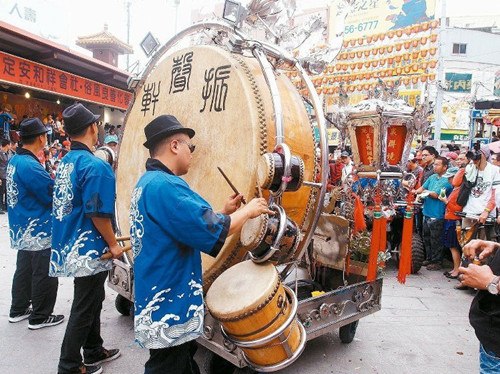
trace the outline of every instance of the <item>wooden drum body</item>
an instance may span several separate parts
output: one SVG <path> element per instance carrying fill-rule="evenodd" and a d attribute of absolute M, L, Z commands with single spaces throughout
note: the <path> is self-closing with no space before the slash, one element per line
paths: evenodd
<path fill-rule="evenodd" d="M 297 300 L 293 292 L 281 284 L 275 267 L 269 263 L 262 265 L 256 264 L 251 261 L 244 261 L 228 269 L 219 277 L 215 281 L 207 294 L 206 303 L 213 317 L 221 323 L 224 335 L 231 341 L 242 349 L 248 364 L 261 371 L 272 371 L 280 369 L 292 363 L 301 353 L 305 345 L 306 337 L 304 327 L 296 320 Z"/>
<path fill-rule="evenodd" d="M 143 128 L 152 120 L 162 114 L 173 114 L 185 126 L 195 129 L 196 135 L 192 141 L 196 146 L 189 172 L 185 177 L 190 187 L 208 201 L 215 211 L 221 210 L 227 198 L 233 193 L 216 168 L 221 167 L 235 186 L 248 200 L 257 195 L 258 165 L 265 153 L 274 152 L 276 133 L 271 94 L 259 62 L 254 57 L 230 52 L 216 46 L 194 46 L 184 49 L 167 51 L 144 79 L 143 84 L 136 90 L 134 102 L 127 115 L 117 168 L 117 205 L 118 219 L 121 233 L 126 234 L 129 230 L 128 216 L 132 191 L 136 183 L 145 170 L 145 162 L 149 156 L 142 144 L 145 140 Z M 275 72 L 277 84 L 282 103 L 285 141 L 293 156 L 300 158 L 299 173 L 304 181 L 312 181 L 319 168 L 315 153 L 314 134 L 301 98 L 295 88 L 286 76 Z M 319 190 L 299 184 L 296 191 L 286 192 L 282 198 L 281 205 L 301 232 L 301 240 L 290 259 L 297 258 L 306 244 L 304 238 L 313 228 L 315 200 Z M 217 257 L 203 256 L 204 286 L 206 291 L 212 283 L 222 272 L 243 259 L 247 252 L 238 235 L 234 235 L 226 240 L 226 244 Z"/>

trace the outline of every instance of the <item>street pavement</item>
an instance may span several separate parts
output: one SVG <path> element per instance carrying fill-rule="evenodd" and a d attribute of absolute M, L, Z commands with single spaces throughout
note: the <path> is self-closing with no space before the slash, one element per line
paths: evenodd
<path fill-rule="evenodd" d="M 370 373 L 392 374 L 419 373 L 432 374 L 436 373 L 467 374 L 478 372 L 478 342 L 468 321 L 468 311 L 474 292 L 453 290 L 454 282 L 444 277 L 441 271 L 430 272 L 424 269 L 418 274 L 409 277 L 405 285 L 396 282 L 396 270 L 388 268 L 384 281 L 382 303 L 382 310 L 360 320 L 354 341 L 349 344 L 341 344 L 337 332 L 325 335 L 309 342 L 302 356 L 291 366 L 280 372 L 285 374 Z M 60 325 L 35 331 L 27 330 L 27 320 L 14 324 L 8 322 L 12 276 L 15 269 L 16 252 L 9 248 L 7 215 L 0 215 L 0 373 L 31 374 L 56 373 L 60 348 L 67 321 Z M 140 348 L 133 341 L 133 318 L 121 316 L 114 307 L 115 292 L 108 288 L 102 314 L 102 334 L 106 348 L 119 348 L 123 355 L 117 360 L 104 364 L 104 373 L 110 374 L 127 373 L 142 373 L 144 364 L 148 357 L 148 351 Z M 72 279 L 60 277 L 58 298 L 54 313 L 65 315 L 68 319 L 72 298 Z M 197 358 L 204 357 L 201 351 Z"/>

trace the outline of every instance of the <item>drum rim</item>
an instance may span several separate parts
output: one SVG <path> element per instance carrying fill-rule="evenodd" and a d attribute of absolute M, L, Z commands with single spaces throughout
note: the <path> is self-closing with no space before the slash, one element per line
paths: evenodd
<path fill-rule="evenodd" d="M 243 238 L 243 227 L 240 235 L 240 241 L 242 245 L 246 248 L 249 248 L 249 251 L 255 250 L 258 246 L 259 247 L 263 240 L 266 234 L 268 227 L 270 218 L 268 214 L 263 214 L 253 219 L 261 218 L 263 220 L 263 224 L 259 226 L 261 226 L 259 231 L 260 231 L 256 237 L 256 241 L 255 239 L 252 243 L 243 243 L 242 236 Z M 247 223 L 246 223 L 242 226 L 244 227 Z M 250 223 L 250 220 L 246 221 Z"/>
<path fill-rule="evenodd" d="M 276 295 L 281 286 L 284 287 L 278 277 L 276 284 L 274 288 L 270 294 L 260 303 L 258 305 L 235 316 L 227 317 L 222 317 L 216 312 L 209 308 L 211 314 L 217 321 L 222 322 L 235 322 L 240 321 L 248 317 L 253 315 L 262 309 L 269 304 Z"/>

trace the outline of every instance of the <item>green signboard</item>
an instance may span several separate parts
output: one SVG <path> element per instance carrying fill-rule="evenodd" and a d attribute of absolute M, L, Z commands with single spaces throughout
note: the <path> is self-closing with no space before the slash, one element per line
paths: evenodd
<path fill-rule="evenodd" d="M 461 92 L 465 93 L 467 92 L 471 92 L 472 74 L 452 73 L 446 73 L 445 76 L 446 91 L 451 92 Z"/>

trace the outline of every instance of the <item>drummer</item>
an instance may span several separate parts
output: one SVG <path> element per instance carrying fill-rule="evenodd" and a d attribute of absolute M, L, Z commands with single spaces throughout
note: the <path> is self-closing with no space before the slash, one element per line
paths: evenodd
<path fill-rule="evenodd" d="M 135 306 L 135 339 L 142 347 L 150 349 L 150 357 L 145 366 L 145 373 L 200 373 L 193 357 L 197 347 L 193 341 L 202 335 L 204 314 L 202 281 L 201 252 L 216 256 L 222 247 L 227 236 L 239 231 L 245 222 L 264 213 L 271 213 L 264 198 L 254 198 L 240 210 L 242 195 L 233 195 L 226 202 L 221 212 L 214 212 L 208 202 L 192 190 L 181 177 L 188 172 L 195 147 L 191 140 L 195 134 L 194 130 L 184 127 L 173 115 L 161 115 L 150 122 L 145 128 L 146 141 L 144 145 L 149 151 L 151 156 L 146 163 L 146 170 L 133 191 L 130 211 L 131 239 L 134 254 Z"/>
<path fill-rule="evenodd" d="M 74 296 L 69 319 L 61 349 L 58 374 L 80 373 L 93 374 L 103 372 L 100 364 L 114 359 L 120 356 L 119 349 L 104 349 L 100 332 L 100 316 L 105 293 L 104 286 L 108 273 L 112 265 L 112 260 L 101 261 L 99 257 L 109 250 L 116 259 L 123 253 L 117 242 L 112 228 L 115 200 L 115 176 L 109 164 L 93 155 L 91 150 L 97 142 L 98 136 L 97 121 L 99 117 L 79 103 L 66 108 L 63 112 L 65 130 L 71 138 L 71 150 L 61 161 L 55 178 L 52 219 L 52 249 L 50 275 L 55 276 L 74 277 Z M 81 353 L 83 347 L 83 362 Z"/>

